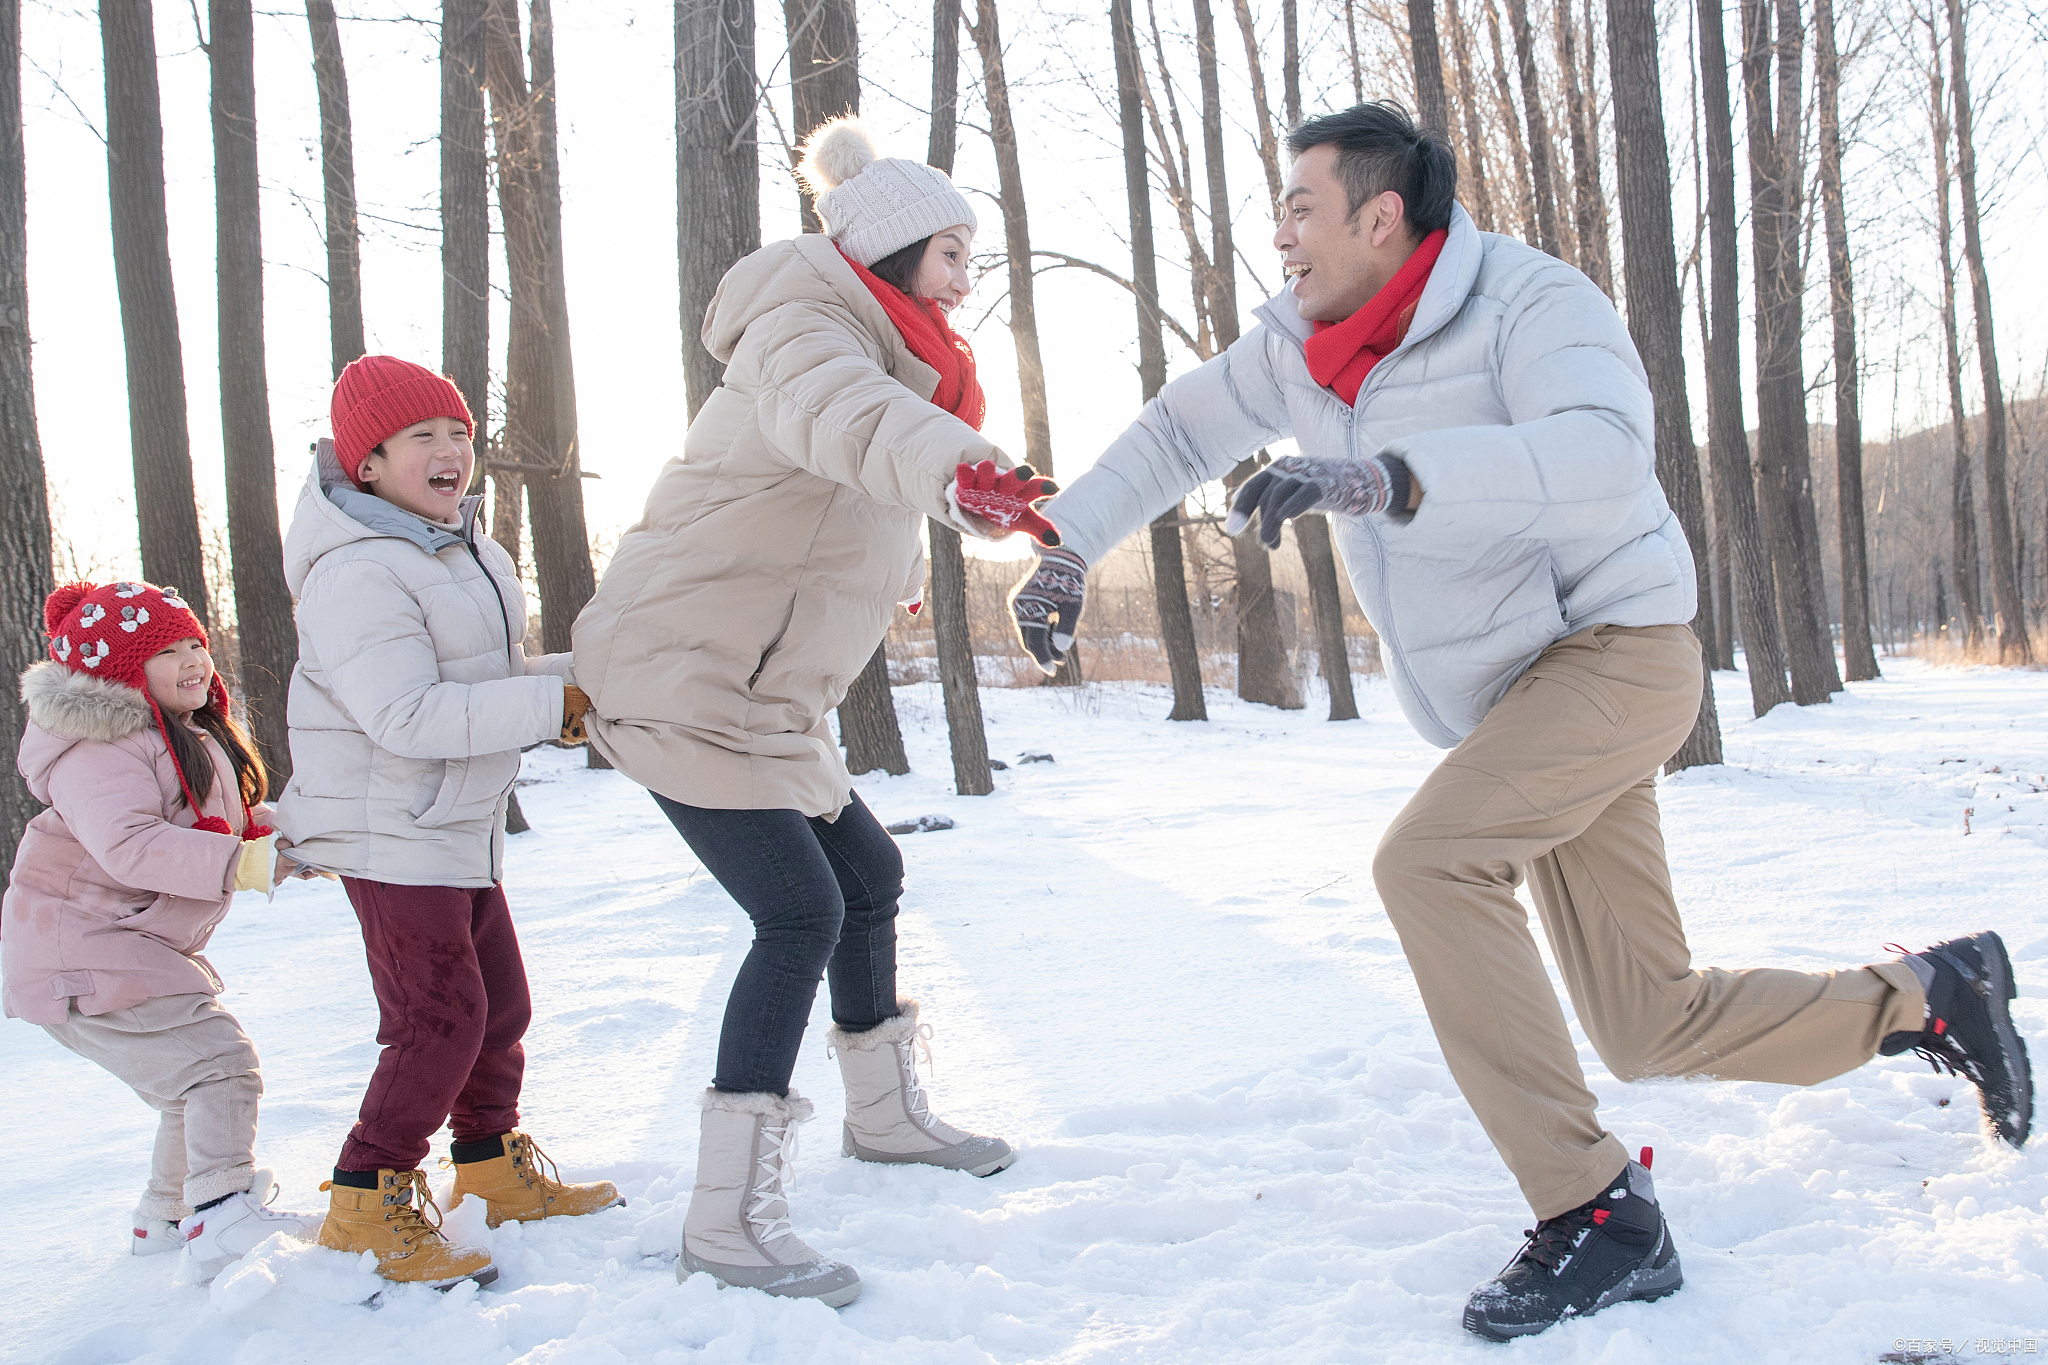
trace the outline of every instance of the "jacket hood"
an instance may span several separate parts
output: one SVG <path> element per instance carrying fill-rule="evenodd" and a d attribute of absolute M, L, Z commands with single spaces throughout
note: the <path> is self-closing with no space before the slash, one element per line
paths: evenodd
<path fill-rule="evenodd" d="M 849 311 L 882 346 L 884 368 L 901 382 L 911 382 L 905 367 L 915 367 L 936 384 L 937 372 L 916 358 L 883 307 L 828 237 L 813 233 L 767 245 L 741 259 L 727 271 L 705 315 L 701 335 L 705 348 L 722 364 L 729 363 L 745 331 L 754 321 L 789 302 L 825 302 Z"/>
<path fill-rule="evenodd" d="M 294 596 L 301 595 L 306 577 L 315 563 L 329 552 L 362 539 L 403 538 L 431 555 L 448 546 L 471 541 L 482 497 L 472 494 L 461 501 L 462 524 L 459 530 L 435 524 L 356 487 L 344 472 L 329 442 L 321 441 L 283 545 L 285 577 Z"/>
<path fill-rule="evenodd" d="M 30 724 L 24 730 L 17 763 L 35 799 L 48 805 L 47 778 L 54 763 L 79 742 L 112 742 L 154 728 L 155 718 L 144 694 L 125 684 L 81 673 L 47 659 L 32 665 L 21 675 L 20 694 L 27 707 Z"/>

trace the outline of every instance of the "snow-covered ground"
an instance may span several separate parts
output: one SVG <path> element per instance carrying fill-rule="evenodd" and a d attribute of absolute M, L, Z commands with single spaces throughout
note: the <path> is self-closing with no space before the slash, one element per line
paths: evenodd
<path fill-rule="evenodd" d="M 819 1249 L 859 1266 L 867 1292 L 843 1312 L 672 1277 L 697 1142 L 695 1098 L 711 1070 L 723 999 L 749 939 L 744 920 L 634 785 L 555 750 L 530 755 L 522 798 L 535 831 L 512 840 L 508 882 L 535 992 L 525 1123 L 571 1176 L 617 1180 L 629 1205 L 580 1220 L 487 1232 L 467 1208 L 448 1225 L 494 1251 L 503 1276 L 488 1290 L 394 1290 L 377 1311 L 357 1304 L 374 1286 L 347 1256 L 277 1242 L 205 1289 L 180 1285 L 171 1258 L 129 1258 L 126 1216 L 145 1173 L 154 1116 L 115 1082 L 22 1023 L 0 1025 L 7 1262 L 0 1359 L 28 1362 L 854 1362 L 1370 1362 L 1403 1360 L 1876 1362 L 1886 1352 L 2048 1350 L 2048 1140 L 2016 1154 L 1982 1135 L 1973 1089 L 1907 1055 L 1816 1086 L 1615 1082 L 1581 1038 L 1581 1056 L 1610 1128 L 1630 1146 L 1648 1145 L 1686 1268 L 1686 1289 L 1660 1304 L 1624 1306 L 1507 1348 L 1460 1330 L 1463 1297 L 1508 1259 L 1530 1217 L 1444 1067 L 1369 874 L 1377 835 L 1438 756 L 1408 731 L 1383 684 L 1366 684 L 1363 721 L 1336 725 L 1211 694 L 1208 725 L 1168 725 L 1161 691 L 1138 687 L 985 691 L 992 752 L 1051 751 L 1057 761 L 1010 768 L 992 798 L 954 798 L 936 687 L 897 690 L 915 773 L 860 785 L 884 820 L 944 812 L 958 828 L 907 837 L 901 978 L 935 1027 L 934 1107 L 951 1120 L 1010 1137 L 1021 1159 L 994 1179 L 857 1163 L 838 1156 L 839 1080 L 822 1047 L 823 995 L 795 1082 L 819 1109 L 799 1162 L 796 1226 Z M 1813 969 L 1861 962 L 1980 927 L 2004 932 L 2022 985 L 2014 1013 L 2041 1054 L 2048 1039 L 2048 673 L 1942 670 L 1901 659 L 1833 704 L 1751 720 L 1741 675 L 1719 675 L 1729 763 L 1663 783 L 1666 838 L 1697 961 Z M 279 1168 L 285 1205 L 312 1209 L 375 1055 L 375 1017 L 355 922 L 338 888 L 293 884 L 270 906 L 244 896 L 210 953 L 265 1061 L 261 1158 Z"/>

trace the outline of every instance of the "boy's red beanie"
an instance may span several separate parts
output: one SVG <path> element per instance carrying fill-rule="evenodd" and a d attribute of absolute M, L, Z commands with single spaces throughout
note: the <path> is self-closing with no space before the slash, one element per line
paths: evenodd
<path fill-rule="evenodd" d="M 330 414 L 336 453 L 350 480 L 356 480 L 362 462 L 373 449 L 390 436 L 418 422 L 437 417 L 460 418 L 474 440 L 474 420 L 463 396 L 449 378 L 411 362 L 385 355 L 364 355 L 348 365 L 334 384 Z"/>

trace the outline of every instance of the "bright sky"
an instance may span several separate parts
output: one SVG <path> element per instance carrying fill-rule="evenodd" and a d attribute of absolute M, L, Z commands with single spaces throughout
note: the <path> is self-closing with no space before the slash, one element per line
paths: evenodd
<path fill-rule="evenodd" d="M 564 224 L 584 463 L 591 532 L 609 541 L 635 517 L 655 470 L 679 448 L 684 421 L 674 235 L 672 5 L 652 0 L 557 5 Z M 73 0 L 27 0 L 24 23 L 31 310 L 38 413 L 60 532 L 89 571 L 138 572 L 121 340 L 109 242 L 99 37 L 94 9 Z M 439 365 L 438 35 L 394 0 L 342 0 L 343 40 L 351 86 L 369 347 Z M 325 430 L 329 369 L 317 108 L 303 15 L 276 11 L 256 17 L 270 393 L 285 512 L 304 478 L 307 445 Z M 1114 116 L 1074 71 L 1102 82 L 1110 64 L 1105 5 L 1064 3 L 1006 13 L 1034 244 L 1128 270 L 1122 174 Z M 171 229 L 197 485 L 209 516 L 224 511 L 213 300 L 213 201 L 207 65 L 188 5 L 156 5 Z M 1852 96 L 1870 101 L 1872 134 L 1852 177 L 1874 246 L 1866 298 L 1908 300 L 1897 321 L 1872 326 L 1871 365 L 1905 365 L 1898 401 L 1910 426 L 1941 392 L 1926 324 L 1926 190 L 1902 151 L 1926 95 L 1916 73 L 1879 55 L 1865 62 Z M 1039 302 L 1058 474 L 1071 480 L 1134 415 L 1138 393 L 1129 294 L 1096 277 L 1068 269 L 1041 276 Z M 2021 149 L 2001 174 L 1997 214 L 1987 229 L 2008 386 L 2032 394 L 2045 358 L 2048 275 L 2025 230 L 2048 204 L 2029 104 L 1988 136 Z M 911 0 L 870 0 L 862 5 L 864 108 L 888 154 L 923 158 L 929 85 L 929 7 Z M 1244 116 L 1229 130 L 1244 309 L 1278 284 L 1236 35 L 1225 31 L 1225 99 Z M 963 309 L 990 398 L 989 434 L 1021 453 L 1021 425 L 999 271 Z M 1692 239 L 1687 6 L 1676 5 L 1667 19 L 1668 100 L 1681 254 Z M 1303 3 L 1309 112 L 1350 102 L 1327 7 Z M 987 138 L 963 125 L 957 177 L 983 210 L 982 248 L 1000 245 Z M 797 231 L 796 193 L 772 166 L 764 175 L 764 233 L 769 240 Z M 1164 290 L 1186 296 L 1171 261 L 1181 253 L 1170 210 L 1155 202 Z M 1866 431 L 1881 440 L 1892 417 L 1890 372 L 1868 381 Z M 765 69 L 783 54 L 780 5 L 759 3 L 759 61 Z M 1823 370 L 1827 345 L 1824 291 L 1809 303 L 1809 381 Z M 492 338 L 501 371 L 505 334 L 502 296 Z M 976 69 L 972 46 L 963 39 L 963 85 Z M 1991 94 L 2010 106 L 2018 75 Z M 769 90 L 787 125 L 787 88 Z M 1877 43 L 1906 41 L 1872 21 Z M 1254 6 L 1277 31 L 1278 5 Z M 1169 3 L 1161 23 L 1187 25 Z M 981 125 L 978 99 L 962 118 Z"/>

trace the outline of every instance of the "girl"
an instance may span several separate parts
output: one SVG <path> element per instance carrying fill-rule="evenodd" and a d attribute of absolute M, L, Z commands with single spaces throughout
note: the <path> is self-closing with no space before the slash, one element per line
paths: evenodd
<path fill-rule="evenodd" d="M 945 319 L 965 295 L 975 213 L 943 172 L 914 162 L 880 158 L 861 123 L 840 118 L 812 136 L 801 168 L 829 232 L 771 244 L 737 263 L 724 278 L 703 323 L 703 342 L 727 370 L 689 427 L 682 456 L 666 466 L 574 632 L 579 681 L 592 698 L 591 741 L 614 765 L 645 786 L 694 852 L 753 921 L 756 934 L 726 1006 L 713 1085 L 704 1093 L 697 1172 L 677 1272 L 706 1271 L 722 1282 L 843 1306 L 861 1292 L 854 1269 L 821 1257 L 791 1231 L 784 1173 L 809 1104 L 789 1086 L 820 976 L 829 978 L 834 1025 L 828 1036 L 846 1084 L 844 1155 L 994 1174 L 1014 1159 L 1005 1141 L 959 1131 L 930 1114 L 915 1069 L 920 1006 L 896 995 L 894 923 L 904 868 L 897 847 L 854 792 L 826 720 L 882 639 L 895 605 L 919 598 L 925 573 L 919 531 L 927 515 L 987 539 L 1019 527 L 1051 533 L 1030 503 L 1057 490 L 1007 461 L 978 431 L 985 410 L 971 352 Z"/>
<path fill-rule="evenodd" d="M 236 1020 L 216 999 L 223 983 L 201 952 L 237 890 L 270 889 L 288 867 L 266 822 L 264 764 L 230 712 L 228 695 L 212 664 L 206 632 L 176 590 L 137 582 L 62 586 L 45 601 L 49 657 L 25 670 L 20 685 L 28 714 L 18 764 L 33 797 L 50 806 L 26 827 L 0 911 L 0 967 L 6 1014 L 41 1025 L 56 1041 L 115 1075 L 160 1114 L 149 1184 L 133 1216 L 135 1255 L 184 1249 L 201 1283 L 273 1233 L 311 1235 L 303 1216 L 268 1210 L 272 1176 L 252 1163 L 261 1082 L 256 1051 Z"/>
<path fill-rule="evenodd" d="M 585 1213 L 621 1202 L 612 1183 L 564 1184 L 518 1122 L 530 1001 L 523 961 L 501 880 L 505 813 L 523 748 L 569 733 L 585 706 L 564 654 L 525 657 L 525 597 L 506 551 L 477 531 L 471 415 L 463 396 L 445 376 L 398 358 L 370 355 L 352 362 L 337 380 L 330 405 L 334 440 L 323 440 L 285 541 L 286 580 L 298 599 L 299 658 L 289 689 L 293 774 L 278 809 L 296 861 L 339 876 L 362 928 L 384 1045 L 355 1125 L 337 1158 L 321 1245 L 353 1253 L 372 1251 L 384 1279 L 440 1285 L 496 1278 L 488 1251 L 450 1244 L 427 1215 L 432 1200 L 420 1165 L 445 1120 L 453 1127 L 454 1201 L 482 1198 L 488 1224 Z"/>

